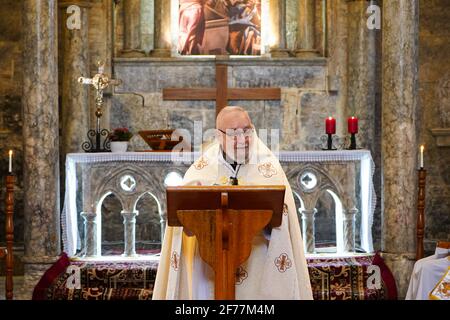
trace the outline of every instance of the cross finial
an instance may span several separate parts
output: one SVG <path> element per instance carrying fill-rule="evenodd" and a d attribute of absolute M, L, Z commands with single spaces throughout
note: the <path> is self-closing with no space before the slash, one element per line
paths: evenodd
<path fill-rule="evenodd" d="M 104 62 L 99 60 L 97 64 L 98 66 L 98 73 L 92 78 L 79 77 L 78 82 L 82 84 L 91 84 L 96 90 L 96 102 L 97 110 L 98 112 L 103 103 L 103 92 L 110 84 L 116 86 L 121 84 L 121 80 L 110 79 L 104 72 Z"/>

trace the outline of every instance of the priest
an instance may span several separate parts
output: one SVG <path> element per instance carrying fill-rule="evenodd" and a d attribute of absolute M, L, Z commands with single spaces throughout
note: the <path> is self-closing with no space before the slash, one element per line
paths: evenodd
<path fill-rule="evenodd" d="M 224 107 L 216 118 L 216 139 L 191 166 L 186 173 L 183 181 L 185 185 L 286 185 L 282 225 L 272 229 L 266 228 L 253 239 L 251 256 L 237 270 L 235 291 L 236 299 L 312 299 L 312 292 L 294 200 L 289 183 L 278 160 L 256 135 L 255 129 L 247 112 L 242 107 Z M 185 233 L 182 227 L 167 227 L 165 235 L 153 293 L 153 299 L 214 299 L 214 270 L 202 260 L 199 254 L 196 237 Z"/>

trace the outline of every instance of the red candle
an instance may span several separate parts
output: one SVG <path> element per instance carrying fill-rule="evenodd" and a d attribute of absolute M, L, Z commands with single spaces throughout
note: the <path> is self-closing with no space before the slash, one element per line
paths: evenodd
<path fill-rule="evenodd" d="M 326 134 L 335 134 L 336 132 L 336 119 L 335 119 L 332 117 L 328 117 L 326 120 Z"/>
<path fill-rule="evenodd" d="M 348 119 L 348 131 L 350 134 L 354 134 L 358 133 L 358 118 L 353 116 L 349 118 Z"/>

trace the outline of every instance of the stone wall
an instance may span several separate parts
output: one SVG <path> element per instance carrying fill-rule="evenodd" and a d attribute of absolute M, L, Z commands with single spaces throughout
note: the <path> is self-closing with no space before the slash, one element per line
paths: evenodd
<path fill-rule="evenodd" d="M 4 206 L 5 196 L 5 175 L 8 169 L 8 158 L 7 153 L 9 149 L 14 150 L 13 163 L 13 171 L 16 175 L 15 196 L 14 231 L 15 245 L 18 251 L 22 251 L 24 238 L 23 216 L 22 167 L 23 158 L 22 147 L 22 114 L 21 110 L 22 72 L 22 45 L 21 41 L 22 27 L 21 1 L 6 0 L 1 2 L 0 15 L 0 151 L 0 184 L 1 188 L 0 193 L 0 245 L 5 242 L 4 234 L 5 222 Z M 15 271 L 17 274 L 23 272 L 19 259 L 15 259 L 16 264 Z M 3 262 L 0 266 L 0 275 L 3 270 Z"/>
<path fill-rule="evenodd" d="M 153 13 L 154 5 L 154 0 L 141 0 L 141 47 L 147 55 L 153 47 L 154 27 L 154 17 Z M 114 24 L 113 28 L 114 32 L 114 44 L 115 56 L 120 55 L 120 51 L 123 49 L 124 43 L 124 17 L 123 2 L 119 2 L 114 5 Z"/>
<path fill-rule="evenodd" d="M 319 59 L 312 61 L 290 59 L 275 61 L 269 60 L 249 61 L 244 59 L 229 61 L 229 87 L 253 88 L 258 87 L 277 87 L 282 89 L 282 101 L 230 101 L 230 104 L 245 106 L 258 129 L 279 129 L 282 150 L 313 150 L 324 130 L 324 119 L 329 114 L 336 114 L 337 104 L 336 92 L 325 92 L 325 77 L 326 69 L 325 60 Z M 213 128 L 215 124 L 215 101 L 162 101 L 162 88 L 212 87 L 215 83 L 215 60 L 186 60 L 174 59 L 170 61 L 160 61 L 152 59 L 116 59 L 115 68 L 116 77 L 122 80 L 123 84 L 116 88 L 112 101 L 111 118 L 111 128 L 121 126 L 129 127 L 133 131 L 172 128 L 184 128 L 193 133 L 193 121 L 202 121 L 203 129 Z"/>
<path fill-rule="evenodd" d="M 428 253 L 434 251 L 436 240 L 450 240 L 450 167 L 449 163 L 450 155 L 450 145 L 443 147 L 438 147 L 436 137 L 432 135 L 430 130 L 436 128 L 445 128 L 450 129 L 450 62 L 449 58 L 450 44 L 448 40 L 450 36 L 450 3 L 446 0 L 437 0 L 433 1 L 421 0 L 420 5 L 420 47 L 419 54 L 420 118 L 420 132 L 419 141 L 425 145 L 424 166 L 427 171 L 426 188 L 425 233 L 425 248 Z"/>

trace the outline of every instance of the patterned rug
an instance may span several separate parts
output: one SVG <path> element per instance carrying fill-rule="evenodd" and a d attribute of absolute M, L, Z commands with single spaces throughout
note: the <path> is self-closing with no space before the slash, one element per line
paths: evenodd
<path fill-rule="evenodd" d="M 59 260 L 45 273 L 35 288 L 33 297 L 36 300 L 151 300 L 153 286 L 158 264 L 158 260 L 146 261 L 122 262 L 92 262 L 70 261 L 64 253 Z M 308 265 L 314 300 L 366 300 L 397 299 L 397 294 L 394 278 L 380 256 L 376 254 L 347 258 L 308 258 Z"/>
<path fill-rule="evenodd" d="M 101 262 L 71 261 L 64 253 L 60 258 L 43 276 L 34 289 L 33 300 L 151 300 L 153 286 L 158 264 L 158 260 L 127 262 Z"/>
<path fill-rule="evenodd" d="M 311 258 L 307 259 L 310 278 L 312 286 L 314 299 L 317 300 L 376 300 L 397 299 L 397 294 L 395 282 L 392 274 L 379 254 L 353 257 L 337 258 Z"/>

